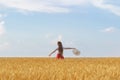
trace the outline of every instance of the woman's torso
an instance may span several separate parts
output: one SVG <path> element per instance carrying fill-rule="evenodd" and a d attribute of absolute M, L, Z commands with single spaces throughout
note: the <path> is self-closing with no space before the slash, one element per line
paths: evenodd
<path fill-rule="evenodd" d="M 58 47 L 58 54 L 64 55 L 63 54 L 63 47 Z"/>

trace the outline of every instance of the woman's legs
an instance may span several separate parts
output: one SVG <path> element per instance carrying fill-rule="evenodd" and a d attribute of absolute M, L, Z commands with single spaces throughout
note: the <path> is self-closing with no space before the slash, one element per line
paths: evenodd
<path fill-rule="evenodd" d="M 59 59 L 64 59 L 64 56 L 60 54 L 57 54 L 56 58 Z"/>

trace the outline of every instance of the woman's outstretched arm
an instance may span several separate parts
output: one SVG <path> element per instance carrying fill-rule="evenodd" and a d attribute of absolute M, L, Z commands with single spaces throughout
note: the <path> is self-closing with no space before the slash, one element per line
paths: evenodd
<path fill-rule="evenodd" d="M 50 57 L 54 52 L 58 51 L 57 50 L 56 48 L 54 51 L 49 54 Z"/>
<path fill-rule="evenodd" d="M 65 49 L 77 49 L 75 48 L 62 48 Z"/>

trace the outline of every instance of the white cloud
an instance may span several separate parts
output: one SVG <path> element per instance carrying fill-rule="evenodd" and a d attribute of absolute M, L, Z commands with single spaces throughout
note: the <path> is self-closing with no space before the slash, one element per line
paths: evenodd
<path fill-rule="evenodd" d="M 116 31 L 117 29 L 114 27 L 110 27 L 103 29 L 102 32 L 106 32 L 111 33 Z"/>
<path fill-rule="evenodd" d="M 11 8 L 16 9 L 21 12 L 27 11 L 42 12 L 55 13 L 59 12 L 60 13 L 67 13 L 71 11 L 72 10 L 68 7 L 75 6 L 77 6 L 87 4 L 85 3 L 89 0 L 73 0 L 75 1 L 71 0 L 0 0 L 0 5 L 2 5 L 2 7 Z"/>
<path fill-rule="evenodd" d="M 107 10 L 116 15 L 120 16 L 120 6 L 115 5 L 106 2 L 110 2 L 112 0 L 0 0 L 0 6 L 12 9 L 16 9 L 16 10 L 24 13 L 28 11 L 33 12 L 39 12 L 54 13 L 67 13 L 72 11 L 72 8 L 70 7 L 76 6 L 74 7 L 78 7 L 82 5 L 87 5 L 91 4 L 90 5 L 92 4 L 92 6 L 106 10 Z"/>
<path fill-rule="evenodd" d="M 29 0 L 0 0 L 0 4 L 1 4 L 6 7 L 10 8 L 14 8 L 19 10 L 28 11 L 42 12 L 46 12 L 50 13 L 55 12 L 69 12 L 69 10 L 68 9 L 64 7 L 60 7 L 56 5 L 54 5 L 52 1 L 44 0 L 39 0 L 41 1 L 37 0 L 36 1 L 32 0 L 31 1 Z"/>
<path fill-rule="evenodd" d="M 58 41 L 62 41 L 62 35 L 58 35 Z"/>
<path fill-rule="evenodd" d="M 92 0 L 92 4 L 97 7 L 102 9 L 107 10 L 111 12 L 116 15 L 120 16 L 120 6 L 118 6 L 111 4 L 107 4 L 107 1 L 105 0 Z"/>
<path fill-rule="evenodd" d="M 71 0 L 48 0 L 51 1 L 53 3 L 66 6 L 76 6 L 79 5 L 77 6 L 81 5 L 85 5 L 88 0 L 73 0 L 75 1 Z"/>

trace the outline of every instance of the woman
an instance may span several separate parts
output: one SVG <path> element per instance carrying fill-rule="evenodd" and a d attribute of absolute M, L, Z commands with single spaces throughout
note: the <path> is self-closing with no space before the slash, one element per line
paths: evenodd
<path fill-rule="evenodd" d="M 54 52 L 56 52 L 58 49 L 58 53 L 56 57 L 58 59 L 64 59 L 63 53 L 63 49 L 76 49 L 74 48 L 63 48 L 62 43 L 63 42 L 58 41 L 57 45 L 58 43 L 58 48 L 54 50 L 54 51 L 49 54 L 50 57 Z"/>

